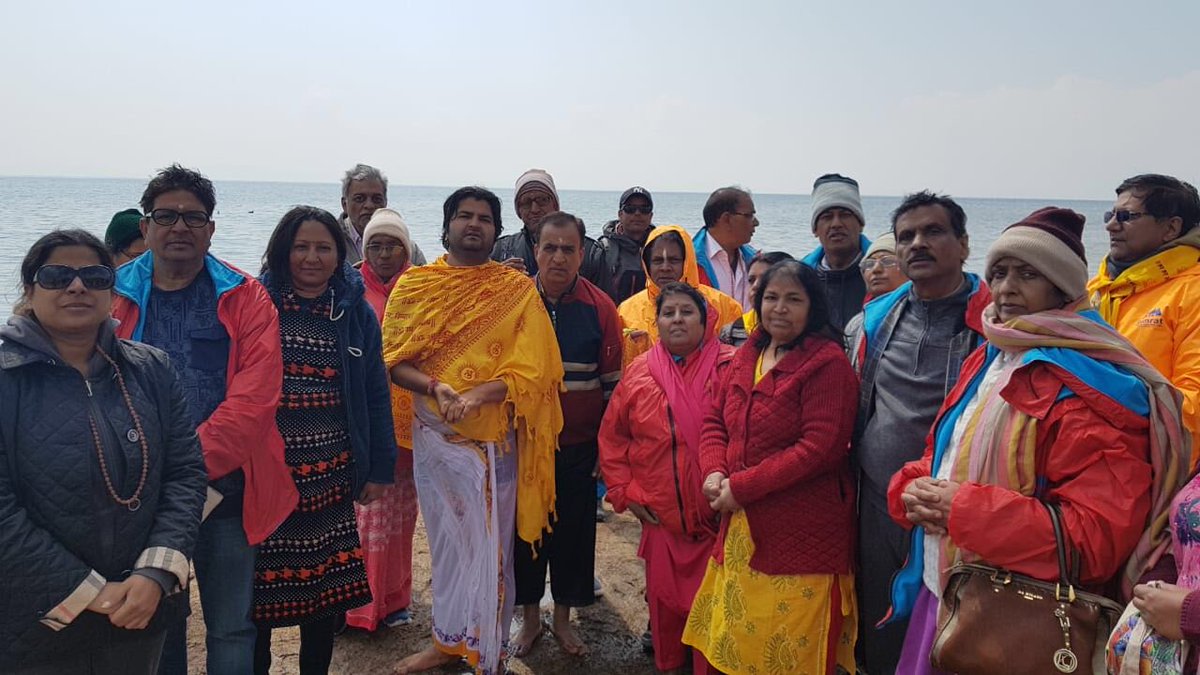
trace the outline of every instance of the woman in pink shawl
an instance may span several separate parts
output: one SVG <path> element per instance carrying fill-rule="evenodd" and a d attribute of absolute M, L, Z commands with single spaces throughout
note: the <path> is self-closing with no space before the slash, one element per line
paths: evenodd
<path fill-rule="evenodd" d="M 410 623 L 408 608 L 411 603 L 413 538 L 418 509 L 413 479 L 412 448 L 412 398 L 410 393 L 393 384 L 391 391 L 396 440 L 399 447 L 395 472 L 395 483 L 387 487 L 382 497 L 366 506 L 356 505 L 357 525 L 364 552 L 368 579 L 373 598 L 371 603 L 347 613 L 347 625 L 372 632 L 381 624 L 394 627 Z M 410 254 L 413 248 L 409 231 L 398 212 L 383 208 L 375 211 L 363 232 L 364 259 L 360 269 L 366 288 L 366 298 L 378 317 L 382 319 L 388 296 L 398 280 L 410 266 Z"/>
<path fill-rule="evenodd" d="M 698 455 L 701 426 L 734 350 L 713 337 L 717 314 L 693 287 L 677 281 L 663 286 L 656 305 L 659 342 L 629 365 L 613 395 L 604 418 L 599 439 L 601 468 L 608 488 L 607 498 L 618 513 L 628 509 L 644 523 L 638 554 L 646 564 L 647 595 L 656 666 L 661 672 L 687 671 L 689 657 L 681 639 L 688 614 L 713 547 L 717 518 L 702 494 Z M 695 662 L 703 669 L 703 658 Z"/>

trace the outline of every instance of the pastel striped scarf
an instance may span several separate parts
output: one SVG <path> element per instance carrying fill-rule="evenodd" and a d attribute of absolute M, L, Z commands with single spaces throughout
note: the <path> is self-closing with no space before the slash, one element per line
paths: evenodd
<path fill-rule="evenodd" d="M 1181 419 L 1182 399 L 1177 390 L 1145 359 L 1129 341 L 1109 325 L 1081 314 L 1092 307 L 1086 299 L 1073 308 L 1040 312 L 999 323 L 994 304 L 984 310 L 983 331 L 989 343 L 1007 352 L 1021 352 L 1036 348 L 1068 348 L 1090 358 L 1118 366 L 1142 380 L 1149 390 L 1150 454 L 1153 469 L 1152 504 L 1148 523 L 1122 573 L 1122 591 L 1129 596 L 1133 585 L 1168 543 L 1170 505 L 1175 494 L 1187 483 L 1191 438 L 1183 431 Z M 989 391 L 979 391 L 980 402 L 965 429 L 951 474 L 953 480 L 1000 486 L 1031 497 L 1037 489 L 1036 445 L 1038 420 L 1011 407 L 999 394 L 1022 360 L 1018 359 Z M 942 561 L 955 562 L 959 553 L 947 537 L 943 539 Z"/>

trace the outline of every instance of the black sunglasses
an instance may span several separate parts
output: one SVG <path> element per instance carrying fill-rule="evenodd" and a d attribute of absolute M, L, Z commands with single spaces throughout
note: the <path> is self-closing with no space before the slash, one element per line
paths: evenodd
<path fill-rule="evenodd" d="M 195 229 L 202 228 L 210 222 L 210 217 L 205 211 L 191 211 L 181 212 L 173 209 L 161 208 L 150 212 L 149 217 L 157 224 L 163 226 L 173 226 L 182 217 L 186 226 Z"/>
<path fill-rule="evenodd" d="M 637 213 L 644 215 L 651 215 L 654 209 L 650 206 L 644 206 L 640 207 L 629 205 L 627 205 L 622 207 L 623 212 L 630 215 Z"/>
<path fill-rule="evenodd" d="M 1111 221 L 1115 218 L 1118 223 L 1125 223 L 1148 214 L 1145 212 L 1132 212 L 1128 210 L 1117 210 L 1115 211 L 1106 211 L 1103 216 L 1105 224 Z"/>
<path fill-rule="evenodd" d="M 37 285 L 47 290 L 59 290 L 64 289 L 71 285 L 76 277 L 80 279 L 86 288 L 90 290 L 104 290 L 111 289 L 115 282 L 115 272 L 111 267 L 100 265 L 94 265 L 77 268 L 64 265 L 50 264 L 39 268 L 34 275 L 33 280 Z"/>

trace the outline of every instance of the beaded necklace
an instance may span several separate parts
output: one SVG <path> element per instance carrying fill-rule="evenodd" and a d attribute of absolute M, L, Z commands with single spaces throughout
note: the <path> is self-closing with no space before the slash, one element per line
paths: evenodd
<path fill-rule="evenodd" d="M 148 477 L 149 452 L 148 443 L 138 415 L 135 410 L 131 398 L 120 370 L 115 361 L 97 345 L 96 350 L 112 367 L 127 407 L 132 417 L 141 447 L 141 473 L 138 484 L 131 496 L 123 499 L 116 490 L 111 479 L 104 456 L 101 439 L 97 424 L 89 410 L 88 419 L 103 479 L 110 497 L 117 503 L 126 507 L 131 511 L 137 511 L 141 505 L 140 496 Z"/>

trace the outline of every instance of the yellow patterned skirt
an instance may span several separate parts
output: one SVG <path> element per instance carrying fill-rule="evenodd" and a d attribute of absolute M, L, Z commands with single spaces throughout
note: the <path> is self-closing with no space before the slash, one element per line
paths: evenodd
<path fill-rule="evenodd" d="M 855 673 L 854 648 L 858 624 L 853 575 L 767 575 L 751 569 L 749 564 L 754 548 L 747 519 L 743 510 L 733 514 L 724 545 L 724 564 L 711 560 L 692 607 L 683 636 L 683 642 L 701 651 L 712 665 L 731 675 L 824 675 L 830 671 L 829 657 L 849 673 Z M 835 653 L 830 655 L 831 629 L 835 607 L 840 617 Z"/>

